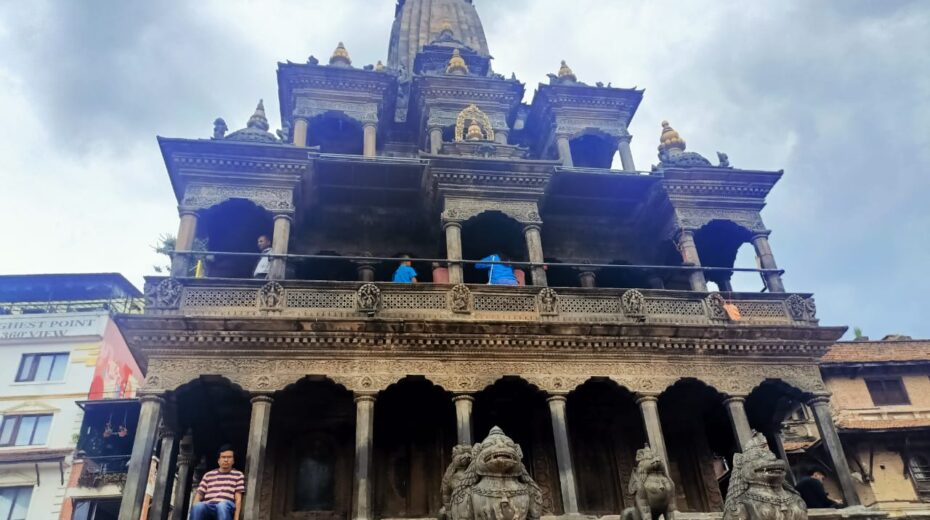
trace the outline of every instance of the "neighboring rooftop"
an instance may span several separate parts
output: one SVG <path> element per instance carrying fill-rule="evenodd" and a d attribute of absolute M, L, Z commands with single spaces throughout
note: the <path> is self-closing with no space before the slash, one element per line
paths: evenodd
<path fill-rule="evenodd" d="M 51 274 L 5 275 L 0 276 L 0 314 L 67 312 L 87 310 L 109 310 L 115 312 L 130 312 L 138 309 L 138 302 L 142 297 L 142 293 L 122 275 L 117 273 L 77 273 L 73 274 Z"/>
<path fill-rule="evenodd" d="M 827 353 L 821 360 L 821 365 L 871 364 L 880 363 L 897 363 L 930 362 L 930 340 L 915 340 L 909 339 L 896 339 L 840 342 L 832 346 Z"/>

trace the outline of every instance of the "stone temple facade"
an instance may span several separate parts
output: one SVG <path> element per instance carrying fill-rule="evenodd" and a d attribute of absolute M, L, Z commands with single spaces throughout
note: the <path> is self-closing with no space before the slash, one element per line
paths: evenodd
<path fill-rule="evenodd" d="M 160 455 L 151 518 L 185 519 L 191 487 L 214 462 L 218 446 L 231 442 L 247 478 L 244 519 L 361 520 L 438 517 L 443 505 L 442 478 L 455 446 L 482 440 L 495 425 L 520 445 L 527 472 L 539 487 L 540 515 L 616 515 L 634 502 L 628 491 L 637 453 L 646 443 L 669 470 L 680 516 L 720 515 L 735 455 L 761 431 L 773 452 L 785 459 L 778 432 L 782 419 L 802 402 L 810 405 L 847 504 L 859 504 L 816 362 L 846 329 L 819 325 L 812 294 L 786 292 L 759 212 L 782 172 L 737 169 L 720 153 L 715 164 L 690 150 L 669 123 L 656 124 L 660 162 L 648 171 L 637 171 L 630 148 L 629 128 L 644 91 L 582 82 L 564 61 L 525 104 L 525 84 L 494 72 L 482 24 L 472 0 L 399 0 L 385 64 L 359 66 L 341 43 L 329 58 L 277 64 L 282 129 L 272 134 L 262 102 L 242 130 L 232 131 L 218 118 L 211 138 L 158 138 L 178 204 L 180 223 L 171 276 L 147 279 L 145 314 L 120 317 L 119 325 L 146 375 L 140 418 L 120 519 L 138 520 L 153 451 Z M 737 248 L 752 243 L 766 291 L 734 293 L 729 283 Z M 490 285 L 475 261 L 494 253 L 508 256 L 521 286 Z M 389 281 L 401 255 L 410 255 L 420 283 L 406 285 Z M 257 236 L 271 237 L 269 274 L 255 278 Z"/>

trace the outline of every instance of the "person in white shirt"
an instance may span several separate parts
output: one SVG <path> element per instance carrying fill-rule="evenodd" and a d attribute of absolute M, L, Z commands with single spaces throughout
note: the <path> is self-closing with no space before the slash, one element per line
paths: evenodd
<path fill-rule="evenodd" d="M 267 279 L 270 269 L 270 256 L 266 256 L 272 252 L 272 243 L 267 235 L 262 235 L 258 237 L 257 244 L 258 248 L 264 256 L 261 256 L 253 272 L 253 278 L 260 279 Z"/>

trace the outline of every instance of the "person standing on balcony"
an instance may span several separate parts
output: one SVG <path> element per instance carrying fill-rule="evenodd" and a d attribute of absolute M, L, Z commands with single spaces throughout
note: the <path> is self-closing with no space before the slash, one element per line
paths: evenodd
<path fill-rule="evenodd" d="M 260 235 L 257 241 L 257 245 L 263 256 L 261 256 L 253 272 L 253 278 L 258 279 L 267 279 L 270 271 L 270 264 L 271 260 L 269 256 L 272 250 L 272 243 L 267 235 Z"/>
<path fill-rule="evenodd" d="M 193 499 L 193 503 L 191 507 L 190 520 L 239 520 L 242 496 L 245 492 L 245 481 L 243 473 L 233 468 L 234 460 L 234 451 L 230 445 L 223 445 L 218 451 L 218 469 L 207 472 L 203 477 Z"/>
<path fill-rule="evenodd" d="M 499 254 L 492 254 L 480 260 L 480 263 L 474 264 L 477 269 L 489 269 L 489 285 L 520 285 L 514 273 L 514 269 L 505 263 L 508 259 L 505 255 Z"/>
<path fill-rule="evenodd" d="M 412 261 L 408 255 L 403 255 L 401 258 L 401 263 L 395 271 L 393 275 L 392 281 L 396 283 L 417 283 L 417 273 L 412 266 Z"/>

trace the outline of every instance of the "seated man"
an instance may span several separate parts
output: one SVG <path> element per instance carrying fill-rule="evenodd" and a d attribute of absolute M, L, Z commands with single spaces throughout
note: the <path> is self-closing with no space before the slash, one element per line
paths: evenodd
<path fill-rule="evenodd" d="M 417 283 L 417 273 L 413 267 L 409 256 L 403 254 L 401 263 L 395 271 L 393 276 L 392 281 L 396 283 Z"/>
<path fill-rule="evenodd" d="M 506 262 L 508 259 L 503 255 L 493 254 L 481 259 L 480 263 L 475 264 L 476 269 L 489 269 L 489 284 L 494 285 L 520 285 L 514 273 L 513 268 L 501 262 Z"/>
<path fill-rule="evenodd" d="M 808 508 L 842 508 L 844 504 L 830 498 L 823 484 L 825 477 L 824 472 L 817 470 L 813 470 L 809 474 L 798 481 L 795 487 Z"/>
<path fill-rule="evenodd" d="M 193 499 L 190 516 L 190 520 L 239 520 L 242 496 L 245 491 L 245 482 L 243 472 L 233 469 L 234 459 L 234 453 L 231 445 L 223 445 L 218 451 L 218 469 L 207 472 L 203 477 Z"/>

